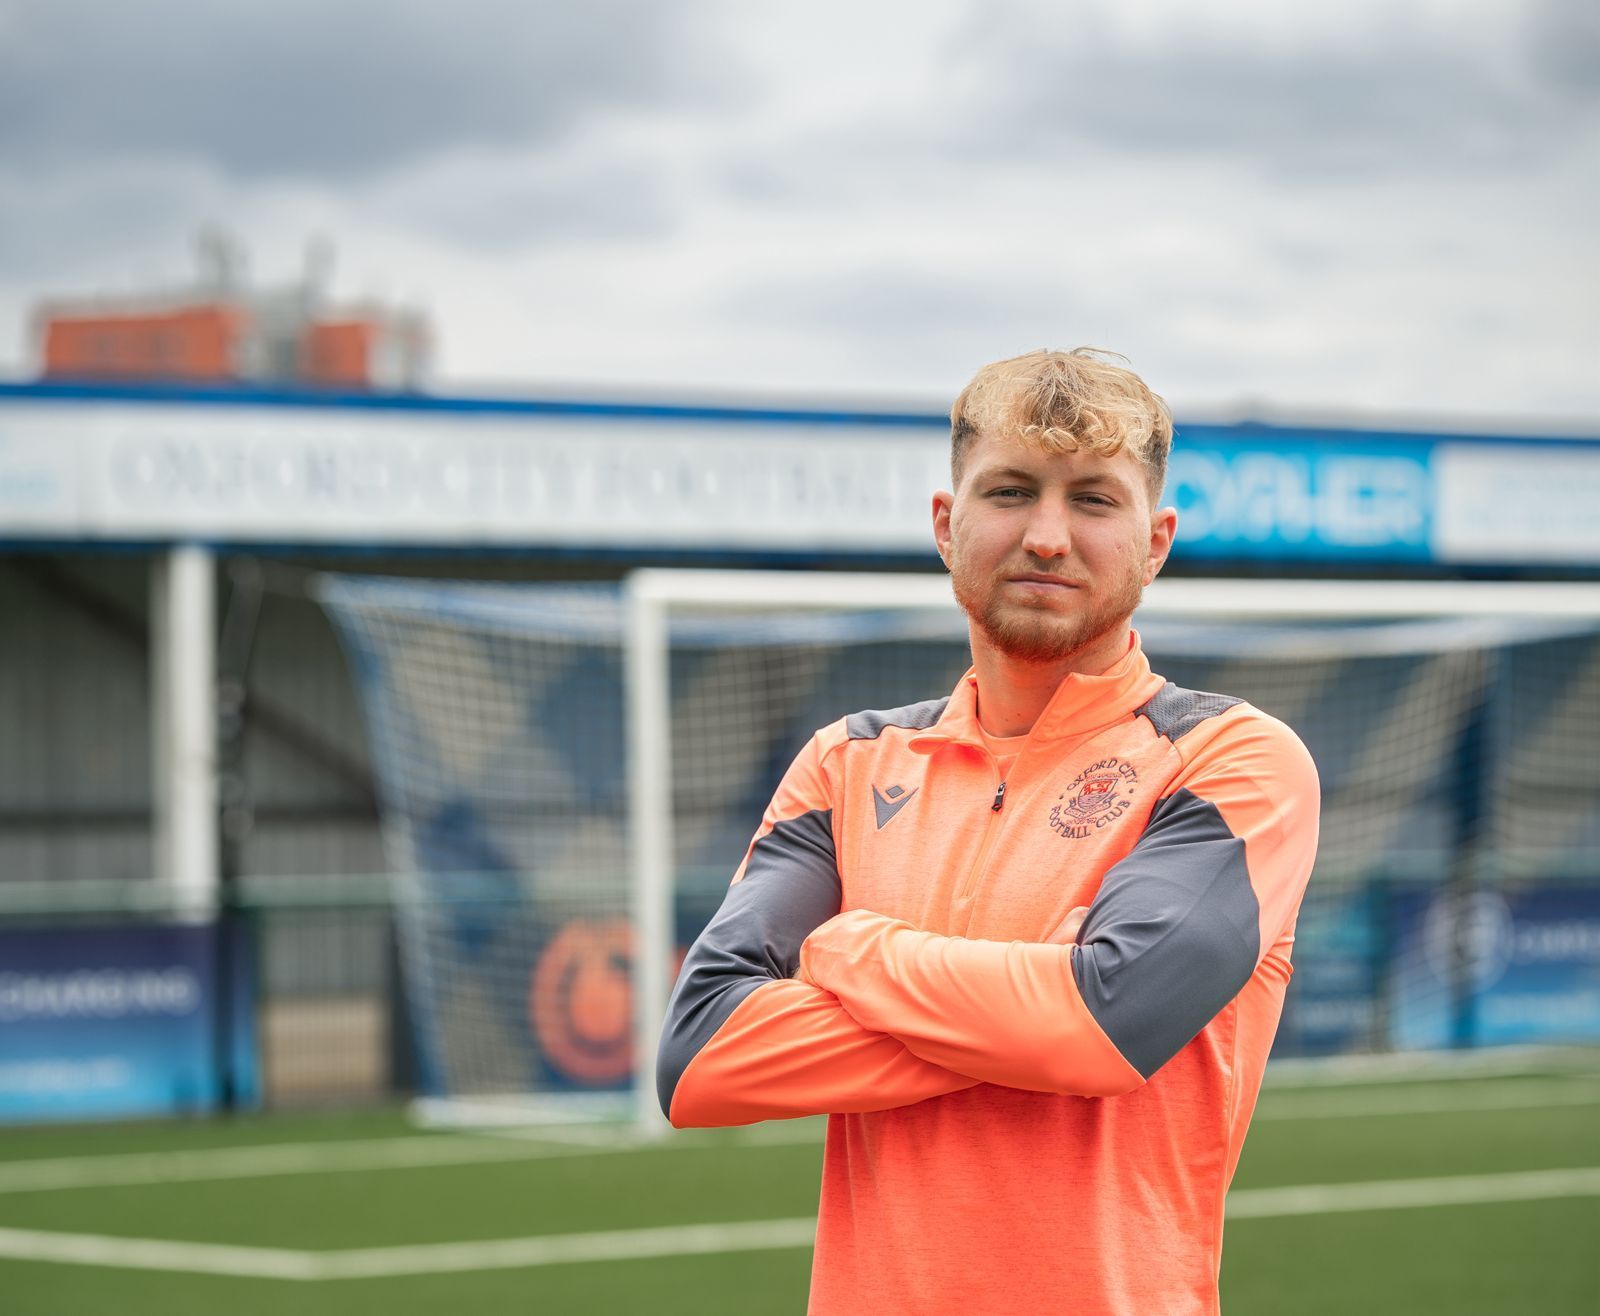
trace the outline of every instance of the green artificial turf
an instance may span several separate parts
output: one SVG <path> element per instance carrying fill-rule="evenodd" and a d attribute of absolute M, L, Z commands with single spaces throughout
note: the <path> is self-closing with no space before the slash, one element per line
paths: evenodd
<path fill-rule="evenodd" d="M 0 1228 L 316 1250 L 400 1246 L 811 1215 L 815 1208 L 821 1156 L 817 1141 L 761 1144 L 733 1133 L 677 1135 L 672 1145 L 596 1152 L 568 1146 L 547 1157 L 521 1154 L 548 1145 L 505 1139 L 489 1162 L 23 1191 L 4 1189 L 6 1163 L 284 1144 L 337 1144 L 418 1136 L 394 1110 L 328 1116 L 264 1117 L 207 1123 L 0 1131 Z M 1231 1316 L 1336 1313 L 1589 1313 L 1600 1290 L 1600 1195 L 1530 1201 L 1232 1220 L 1227 1228 L 1223 1278 L 1224 1310 Z M 240 1316 L 291 1311 L 298 1316 L 414 1316 L 443 1311 L 460 1316 L 518 1311 L 753 1315 L 802 1311 L 810 1259 L 805 1249 L 787 1249 L 371 1279 L 290 1282 L 0 1259 L 0 1307 L 10 1316 L 116 1311 L 122 1316 Z M 1339 1117 L 1291 1115 L 1300 1091 L 1267 1092 L 1235 1185 L 1238 1189 L 1600 1166 L 1600 1080 L 1592 1072 L 1551 1081 L 1539 1075 L 1323 1088 L 1316 1101 L 1361 1103 L 1393 1093 L 1484 1094 L 1503 1108 Z M 1517 1106 L 1522 1081 L 1532 1102 L 1554 1090 L 1566 1098 L 1548 1105 Z"/>

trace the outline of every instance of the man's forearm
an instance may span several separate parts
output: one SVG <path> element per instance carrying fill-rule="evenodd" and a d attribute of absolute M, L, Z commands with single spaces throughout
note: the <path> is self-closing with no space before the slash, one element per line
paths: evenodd
<path fill-rule="evenodd" d="M 973 1079 L 1029 1090 L 1100 1096 L 1130 1091 L 1144 1081 L 1095 1023 L 1076 988 L 1069 946 L 1018 942 L 1005 943 L 939 936 L 886 917 L 858 909 L 831 920 L 809 936 L 801 951 L 801 978 L 833 994 L 858 1025 L 898 1038 L 915 1057 Z"/>
<path fill-rule="evenodd" d="M 818 808 L 794 812 L 793 795 L 802 803 L 825 797 L 811 756 L 802 754 L 779 794 L 791 816 L 768 816 L 720 910 L 690 948 L 669 1004 L 658 1060 L 657 1084 L 661 1103 L 673 1123 L 682 1126 L 741 1124 L 772 1118 L 888 1109 L 974 1085 L 975 1079 L 951 1073 L 912 1054 L 902 1042 L 856 1023 L 832 994 L 794 979 L 804 936 L 838 912 L 841 895 L 829 812 Z"/>
<path fill-rule="evenodd" d="M 810 984 L 790 979 L 767 981 L 748 994 L 684 1066 L 665 1104 L 676 1127 L 722 1126 L 826 1113 L 847 1113 L 890 1109 L 976 1085 L 978 1079 L 949 1071 L 912 1053 L 900 1040 L 867 1029 L 849 1015 L 833 995 Z M 667 1053 L 675 1042 L 669 1035 L 662 1050 Z"/>
<path fill-rule="evenodd" d="M 1016 1087 L 1083 1095 L 1107 1095 L 1130 1090 L 1159 1069 L 1237 995 L 1292 918 L 1308 877 L 1315 849 L 1317 796 L 1314 769 L 1297 742 L 1278 756 L 1271 775 L 1249 756 L 1255 741 L 1232 748 L 1210 775 L 1193 774 L 1196 791 L 1185 785 L 1158 802 L 1137 845 L 1104 875 L 1074 945 L 971 940 L 940 936 L 865 910 L 848 911 L 816 927 L 801 947 L 799 976 L 835 994 L 858 1023 L 901 1039 L 914 1054 L 962 1074 Z"/>

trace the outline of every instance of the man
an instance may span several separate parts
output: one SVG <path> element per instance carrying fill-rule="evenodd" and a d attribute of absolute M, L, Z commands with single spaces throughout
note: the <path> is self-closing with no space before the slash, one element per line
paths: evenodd
<path fill-rule="evenodd" d="M 1131 372 L 1085 352 L 1034 354 L 984 367 L 952 410 L 952 487 L 933 496 L 933 533 L 970 626 L 973 666 L 949 697 L 886 712 L 857 713 L 817 733 L 783 779 L 720 911 L 689 952 L 669 1009 L 657 1075 L 664 1107 L 679 1127 L 829 1113 L 811 1304 L 813 1313 L 1123 1313 L 1145 1316 L 1216 1312 L 1223 1208 L 1283 1003 L 1296 913 L 1313 863 L 1319 798 L 1314 765 L 1288 728 L 1237 699 L 1180 689 L 1150 672 L 1129 618 L 1170 551 L 1177 514 L 1158 505 L 1172 429 L 1166 406 Z"/>

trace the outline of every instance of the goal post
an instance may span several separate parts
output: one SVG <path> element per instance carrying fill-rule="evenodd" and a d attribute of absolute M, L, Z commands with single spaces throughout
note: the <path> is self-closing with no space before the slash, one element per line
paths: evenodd
<path fill-rule="evenodd" d="M 892 707 L 948 692 L 968 662 L 965 626 L 943 574 L 643 569 L 614 587 L 329 579 L 320 591 L 351 657 L 367 716 L 400 921 L 404 978 L 434 1112 L 451 1117 L 624 1119 L 649 1134 L 665 1128 L 654 1089 L 654 1056 L 677 953 L 716 907 L 783 769 L 814 729 L 859 708 Z M 1303 914 L 1284 1044 L 1296 1054 L 1343 1054 L 1509 1040 L 1486 982 L 1505 967 L 1507 920 L 1564 898 L 1551 882 L 1600 883 L 1600 585 L 1565 583 L 1224 580 L 1158 580 L 1135 619 L 1155 669 L 1179 684 L 1243 696 L 1296 727 L 1318 758 L 1324 781 L 1324 847 Z"/>
<path fill-rule="evenodd" d="M 642 1132 L 660 1132 L 667 1125 L 654 1091 L 654 1054 L 667 1005 L 673 943 L 673 848 L 670 732 L 668 610 L 672 596 L 652 593 L 648 577 L 634 572 L 625 592 L 625 702 L 631 889 L 634 911 L 633 1032 L 634 1120 Z"/>
<path fill-rule="evenodd" d="M 626 703 L 630 861 L 635 917 L 634 1060 L 636 1122 L 641 1130 L 660 1132 L 667 1127 L 654 1084 L 654 1059 L 670 991 L 674 889 L 669 686 L 669 618 L 674 608 L 754 612 L 862 609 L 885 610 L 915 609 L 954 616 L 954 601 L 944 576 L 880 573 L 746 571 L 643 568 L 630 572 L 624 583 Z"/>

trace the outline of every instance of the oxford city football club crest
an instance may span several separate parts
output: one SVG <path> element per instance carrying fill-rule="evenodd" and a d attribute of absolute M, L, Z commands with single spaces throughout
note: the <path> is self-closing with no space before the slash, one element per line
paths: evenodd
<path fill-rule="evenodd" d="M 1059 796 L 1049 815 L 1049 825 L 1061 836 L 1071 839 L 1082 839 L 1115 821 L 1129 810 L 1137 775 L 1132 765 L 1114 756 L 1097 762 L 1080 772 Z"/>

